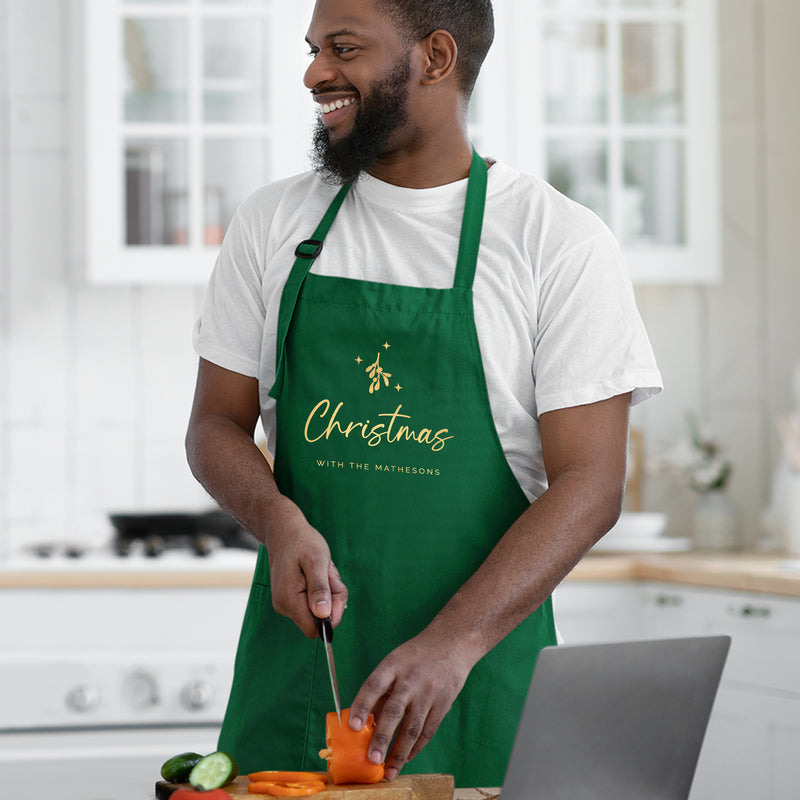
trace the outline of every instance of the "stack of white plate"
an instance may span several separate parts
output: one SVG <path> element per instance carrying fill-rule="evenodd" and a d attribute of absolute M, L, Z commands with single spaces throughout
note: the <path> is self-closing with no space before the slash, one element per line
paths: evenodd
<path fill-rule="evenodd" d="M 614 552 L 673 552 L 689 550 L 691 546 L 691 539 L 663 535 L 667 522 L 667 514 L 660 512 L 623 512 L 615 526 L 593 547 L 593 551 Z"/>

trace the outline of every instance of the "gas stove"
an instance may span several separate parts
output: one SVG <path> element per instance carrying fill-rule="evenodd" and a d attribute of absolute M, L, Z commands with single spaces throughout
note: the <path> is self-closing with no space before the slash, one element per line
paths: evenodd
<path fill-rule="evenodd" d="M 43 540 L 19 548 L 7 561 L 0 560 L 0 572 L 18 570 L 41 572 L 144 571 L 253 569 L 258 542 L 220 509 L 201 513 L 115 513 L 108 516 L 113 531 L 110 540 L 102 544 L 78 540 Z"/>
<path fill-rule="evenodd" d="M 82 543 L 78 545 L 53 545 L 48 557 L 39 556 L 33 548 L 26 548 L 13 553 L 9 558 L 0 560 L 0 575 L 12 573 L 39 573 L 44 574 L 67 573 L 96 573 L 193 572 L 240 571 L 252 574 L 257 556 L 257 550 L 230 548 L 218 548 L 204 556 L 198 556 L 192 550 L 181 548 L 166 550 L 157 557 L 147 556 L 141 548 L 133 547 L 127 556 L 121 557 L 111 545 L 91 545 Z M 80 556 L 67 555 L 67 547 L 79 548 Z"/>

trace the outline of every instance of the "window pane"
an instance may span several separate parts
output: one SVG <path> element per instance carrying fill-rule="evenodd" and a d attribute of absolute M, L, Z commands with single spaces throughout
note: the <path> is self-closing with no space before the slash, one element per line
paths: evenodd
<path fill-rule="evenodd" d="M 188 173 L 188 146 L 185 140 L 139 140 L 127 140 L 125 147 L 125 217 L 126 245 L 178 245 L 187 243 L 188 211 L 187 177 Z"/>
<path fill-rule="evenodd" d="M 675 23 L 627 23 L 622 25 L 622 43 L 623 121 L 629 123 L 681 123 L 684 119 L 684 47 L 683 26 Z"/>
<path fill-rule="evenodd" d="M 547 180 L 557 189 L 574 200 L 590 208 L 608 223 L 609 217 L 608 157 L 606 142 L 599 140 L 550 140 L 547 145 Z"/>
<path fill-rule="evenodd" d="M 267 23 L 259 19 L 246 18 L 242 19 L 209 19 L 204 22 L 203 63 L 204 115 L 205 121 L 224 122 L 266 122 L 268 118 L 269 99 L 267 90 L 269 73 L 268 57 L 269 48 Z"/>
<path fill-rule="evenodd" d="M 252 138 L 215 138 L 206 140 L 204 150 L 204 242 L 209 245 L 219 244 L 237 205 L 257 188 L 270 180 L 269 170 L 268 145 L 265 140 Z"/>
<path fill-rule="evenodd" d="M 550 123 L 600 123 L 608 120 L 607 51 L 606 26 L 600 22 L 574 23 L 552 21 L 546 24 L 542 67 L 546 109 L 546 121 Z"/>
<path fill-rule="evenodd" d="M 123 23 L 124 27 L 125 72 L 123 79 L 125 90 L 125 120 L 131 122 L 162 122 L 185 121 L 188 115 L 188 31 L 186 19 L 158 19 L 126 18 Z"/>
<path fill-rule="evenodd" d="M 624 185 L 622 195 L 623 227 L 620 237 L 627 243 L 640 243 L 666 245 L 680 245 L 686 243 L 686 230 L 685 209 L 683 201 L 685 188 L 685 147 L 683 141 L 673 140 L 656 141 L 626 141 L 623 146 Z"/>

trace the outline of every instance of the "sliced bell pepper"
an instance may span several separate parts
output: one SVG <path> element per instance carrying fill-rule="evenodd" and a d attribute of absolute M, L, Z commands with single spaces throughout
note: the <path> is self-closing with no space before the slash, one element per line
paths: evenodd
<path fill-rule="evenodd" d="M 267 770 L 247 774 L 250 781 L 273 782 L 327 782 L 327 772 L 319 771 L 298 771 L 276 770 Z"/>
<path fill-rule="evenodd" d="M 316 794 L 322 791 L 326 788 L 326 783 L 320 780 L 315 781 L 292 782 L 286 781 L 251 781 L 248 785 L 248 792 L 254 794 L 267 794 L 273 796 L 308 796 Z"/>
<path fill-rule="evenodd" d="M 359 732 L 351 730 L 348 724 L 350 708 L 341 710 L 342 720 L 340 725 L 336 712 L 331 712 L 326 715 L 326 748 L 319 753 L 320 757 L 327 760 L 327 771 L 330 781 L 334 784 L 359 784 L 377 783 L 384 778 L 384 765 L 371 763 L 368 758 L 368 748 L 375 727 L 374 716 L 370 714 L 366 723 Z"/>

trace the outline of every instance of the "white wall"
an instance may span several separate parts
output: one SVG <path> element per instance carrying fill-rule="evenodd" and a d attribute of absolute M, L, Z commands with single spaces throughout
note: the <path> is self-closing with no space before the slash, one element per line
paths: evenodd
<path fill-rule="evenodd" d="M 64 0 L 0 0 L 0 114 L 8 91 L 10 137 L 0 147 L 9 151 L 8 175 L 0 151 L 0 555 L 34 541 L 71 538 L 103 540 L 107 535 L 106 511 L 198 508 L 208 502 L 185 466 L 182 442 L 197 364 L 190 345 L 190 330 L 201 301 L 202 290 L 101 288 L 87 286 L 69 257 L 75 198 L 71 152 L 70 4 Z M 718 287 L 639 288 L 637 293 L 667 385 L 665 394 L 635 411 L 634 422 L 643 428 L 650 447 L 684 434 L 684 413 L 691 408 L 707 418 L 735 459 L 733 489 L 751 545 L 755 540 L 759 513 L 766 501 L 777 450 L 772 417 L 790 408 L 790 372 L 800 354 L 799 269 L 800 105 L 795 78 L 800 72 L 800 4 L 795 0 L 721 0 L 724 280 Z M 674 533 L 687 524 L 691 497 L 670 478 L 648 476 L 646 506 L 669 511 Z M 3 82 L 3 63 L 8 65 L 7 87 Z"/>
<path fill-rule="evenodd" d="M 72 179 L 71 141 L 70 4 L 64 0 L 6 0 L 0 3 L 2 49 L 8 48 L 10 111 L 10 199 L 6 235 L 0 240 L 3 262 L 0 348 L 0 552 L 8 552 L 25 543 L 51 539 L 106 540 L 108 533 L 107 510 L 196 509 L 210 502 L 190 475 L 183 453 L 183 437 L 197 368 L 189 337 L 202 295 L 201 290 L 173 289 L 99 288 L 85 285 L 79 266 L 71 263 L 74 190 Z"/>

